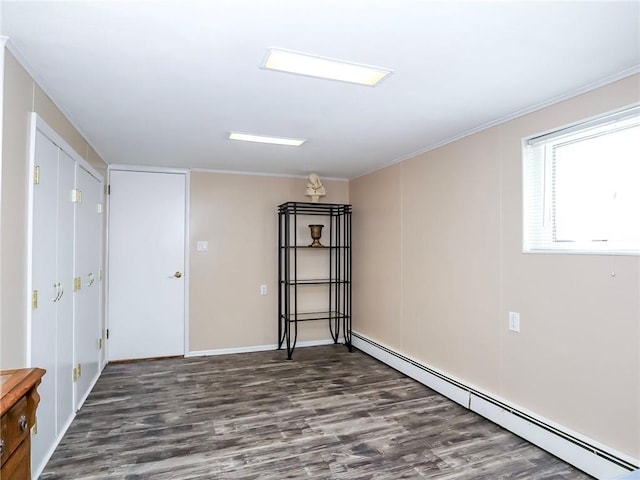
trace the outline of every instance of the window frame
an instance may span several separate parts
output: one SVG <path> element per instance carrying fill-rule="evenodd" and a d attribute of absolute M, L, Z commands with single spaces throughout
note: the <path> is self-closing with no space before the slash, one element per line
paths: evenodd
<path fill-rule="evenodd" d="M 620 128 L 611 129 L 612 123 L 634 119 L 640 123 L 640 102 L 617 110 L 522 139 L 522 253 L 620 255 L 640 255 L 640 241 L 611 241 L 607 240 L 569 241 L 559 241 L 555 239 L 555 210 L 553 205 L 555 192 L 553 182 L 555 178 L 553 149 L 575 138 L 584 141 L 602 134 L 598 131 L 615 132 Z"/>

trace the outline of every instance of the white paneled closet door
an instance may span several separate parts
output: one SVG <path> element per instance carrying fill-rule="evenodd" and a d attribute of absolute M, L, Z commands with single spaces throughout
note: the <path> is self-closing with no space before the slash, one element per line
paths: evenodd
<path fill-rule="evenodd" d="M 76 165 L 76 187 L 80 194 L 80 200 L 76 205 L 75 270 L 75 277 L 80 279 L 80 287 L 74 294 L 75 344 L 75 366 L 79 365 L 79 375 L 76 384 L 76 409 L 79 409 L 99 373 L 100 335 L 100 300 L 102 284 L 101 275 L 102 241 L 102 204 L 103 186 L 102 182 L 81 166 Z"/>
<path fill-rule="evenodd" d="M 29 366 L 47 369 L 38 391 L 41 398 L 37 414 L 37 429 L 33 432 L 31 461 L 33 476 L 37 478 L 74 417 L 76 410 L 87 395 L 99 374 L 99 346 L 102 294 L 99 275 L 101 267 L 103 223 L 98 205 L 102 200 L 102 180 L 99 174 L 89 166 L 49 127 L 34 114 L 32 128 L 32 157 L 34 178 L 31 201 L 30 234 L 31 247 L 29 283 L 34 295 L 29 315 Z M 82 365 L 81 373 L 76 365 Z"/>
<path fill-rule="evenodd" d="M 33 448 L 32 459 L 34 465 L 48 457 L 51 448 L 60 434 L 69 424 L 74 414 L 73 393 L 73 283 L 74 207 L 72 196 L 74 188 L 74 160 L 38 131 L 36 137 L 35 156 L 39 180 L 33 191 L 32 256 L 32 285 L 37 294 L 37 306 L 31 310 L 31 365 L 45 368 L 47 372 L 39 389 L 41 400 L 37 414 L 38 422 L 37 434 L 33 436 Z"/>
<path fill-rule="evenodd" d="M 73 301 L 74 257 L 74 205 L 72 196 L 75 182 L 75 161 L 66 153 L 59 148 L 58 167 L 57 271 L 58 278 L 61 285 L 61 296 L 57 304 L 57 329 L 56 333 L 57 351 L 57 427 L 59 433 L 68 426 L 75 412 L 73 397 L 74 335 Z"/>
<path fill-rule="evenodd" d="M 32 465 L 39 465 L 47 455 L 57 436 L 56 419 L 56 335 L 56 305 L 60 290 L 57 286 L 56 262 L 57 202 L 51 200 L 57 198 L 58 183 L 57 178 L 58 148 L 38 131 L 36 135 L 35 156 L 39 173 L 39 182 L 33 190 L 32 251 L 32 285 L 34 293 L 37 297 L 37 306 L 33 305 L 31 317 L 31 365 L 43 368 L 47 371 L 38 390 L 41 399 L 37 412 L 38 423 L 37 434 L 32 436 Z"/>

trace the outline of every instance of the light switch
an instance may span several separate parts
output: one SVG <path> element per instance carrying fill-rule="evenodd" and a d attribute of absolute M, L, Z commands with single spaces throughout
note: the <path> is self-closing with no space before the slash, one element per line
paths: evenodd
<path fill-rule="evenodd" d="M 203 241 L 197 241 L 197 251 L 200 252 L 207 252 L 208 250 L 208 241 L 207 241 L 201 240 Z"/>

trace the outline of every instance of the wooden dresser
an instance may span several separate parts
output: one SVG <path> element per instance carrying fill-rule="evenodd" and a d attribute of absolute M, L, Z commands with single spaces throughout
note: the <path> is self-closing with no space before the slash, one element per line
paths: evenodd
<path fill-rule="evenodd" d="M 30 461 L 30 429 L 35 423 L 35 414 L 40 398 L 37 392 L 37 387 L 46 371 L 38 368 L 0 371 L 0 404 L 1 426 L 0 449 L 0 480 L 31 480 Z"/>

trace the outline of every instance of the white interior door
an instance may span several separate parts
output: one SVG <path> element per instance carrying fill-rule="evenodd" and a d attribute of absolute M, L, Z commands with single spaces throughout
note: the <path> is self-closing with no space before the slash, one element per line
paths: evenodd
<path fill-rule="evenodd" d="M 110 189 L 109 208 L 108 327 L 109 331 L 108 354 L 110 360 L 116 360 L 180 355 L 184 354 L 185 296 L 184 270 L 185 256 L 186 173 L 163 173 L 111 170 L 109 180 Z"/>
<path fill-rule="evenodd" d="M 73 301 L 74 251 L 74 204 L 72 200 L 72 194 L 75 184 L 75 161 L 66 153 L 59 148 L 58 153 L 58 183 L 57 260 L 56 268 L 61 295 L 57 303 L 56 327 L 57 387 L 57 429 L 58 433 L 65 429 L 75 413 L 73 397 L 74 389 L 73 385 L 74 335 Z"/>
<path fill-rule="evenodd" d="M 76 409 L 80 408 L 99 372 L 100 304 L 100 296 L 101 282 L 99 276 L 101 262 L 102 214 L 98 207 L 102 201 L 102 182 L 79 165 L 76 165 L 76 187 L 81 193 L 81 202 L 76 204 L 75 267 L 75 277 L 81 278 L 81 288 L 74 293 L 74 326 L 75 364 L 81 366 L 80 375 L 76 383 Z"/>
<path fill-rule="evenodd" d="M 33 437 L 32 465 L 37 467 L 47 458 L 60 432 L 67 427 L 74 413 L 73 396 L 73 296 L 74 208 L 72 193 L 74 186 L 74 160 L 46 137 L 39 130 L 36 134 L 35 163 L 40 169 L 38 184 L 34 186 L 33 209 L 32 274 L 33 289 L 38 291 L 38 306 L 31 311 L 31 365 L 43 368 L 47 371 L 39 388 L 41 399 L 37 414 L 38 422 L 38 434 Z"/>
<path fill-rule="evenodd" d="M 32 308 L 31 319 L 31 351 L 30 366 L 44 368 L 46 372 L 38 389 L 41 399 L 37 411 L 38 426 L 37 434 L 32 436 L 32 465 L 38 466 L 47 458 L 50 449 L 57 438 L 56 415 L 56 298 L 59 292 L 57 288 L 56 263 L 57 209 L 57 178 L 58 148 L 38 131 L 36 135 L 35 154 L 35 163 L 39 168 L 39 183 L 34 186 L 33 194 L 32 251 L 32 289 L 37 291 L 38 301 L 37 308 Z"/>

